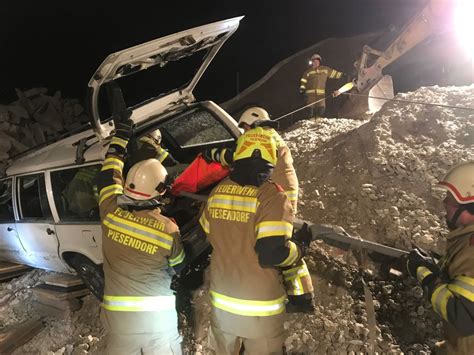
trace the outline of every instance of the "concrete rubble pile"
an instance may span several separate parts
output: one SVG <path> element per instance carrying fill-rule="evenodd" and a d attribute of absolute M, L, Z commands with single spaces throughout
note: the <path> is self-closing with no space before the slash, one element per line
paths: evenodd
<path fill-rule="evenodd" d="M 7 105 L 0 105 L 0 171 L 7 160 L 22 152 L 44 143 L 67 132 L 71 132 L 76 130 L 89 121 L 83 107 L 79 102 L 79 100 L 63 98 L 60 91 L 57 91 L 51 96 L 46 88 L 35 88 L 25 91 L 16 90 L 18 100 Z"/>
<path fill-rule="evenodd" d="M 447 169 L 458 162 L 474 159 L 474 111 L 389 102 L 368 121 L 338 119 L 312 119 L 300 122 L 282 135 L 292 150 L 300 182 L 299 217 L 317 223 L 328 223 L 340 225 L 350 234 L 405 249 L 411 249 L 413 245 L 442 252 L 446 230 L 439 191 L 434 188 Z M 421 289 L 414 280 L 405 276 L 385 275 L 380 271 L 380 264 L 371 263 L 369 269 L 359 269 L 353 255 L 318 242 L 313 244 L 306 258 L 315 286 L 316 311 L 312 314 L 290 314 L 285 324 L 288 335 L 285 344 L 289 354 L 364 354 L 370 351 L 371 332 L 375 332 L 375 352 L 379 354 L 429 354 L 435 343 L 442 338 L 440 319 L 423 298 Z M 17 351 L 36 349 L 53 354 L 102 353 L 104 332 L 98 319 L 98 302 L 88 296 L 82 309 L 74 313 L 70 322 L 49 321 L 49 333 L 45 331 Z M 210 307 L 207 295 L 209 286 L 207 282 L 190 297 L 194 315 L 183 311 L 180 323 L 187 353 L 202 355 L 210 353 L 207 343 Z M 399 94 L 397 98 L 469 107 L 474 107 L 474 85 L 469 87 L 429 87 L 405 94 Z M 372 294 L 375 312 L 376 328 L 370 328 L 370 316 L 364 296 L 361 275 L 366 282 Z M 31 302 L 31 297 L 25 297 L 22 302 Z M 89 334 L 92 340 L 87 344 Z"/>

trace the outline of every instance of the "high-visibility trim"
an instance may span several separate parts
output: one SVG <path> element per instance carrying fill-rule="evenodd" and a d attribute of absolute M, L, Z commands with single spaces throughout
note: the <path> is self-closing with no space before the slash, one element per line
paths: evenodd
<path fill-rule="evenodd" d="M 457 294 L 458 294 L 472 302 L 474 302 L 474 279 L 470 277 L 460 275 L 455 278 L 453 282 L 449 284 L 449 290 Z"/>
<path fill-rule="evenodd" d="M 114 169 L 120 172 L 122 172 L 122 171 L 124 164 L 122 160 L 116 158 L 110 157 L 105 159 L 103 165 L 101 169 L 101 171 L 109 170 L 110 169 Z"/>
<path fill-rule="evenodd" d="M 233 164 L 231 163 L 233 162 L 228 162 L 225 157 L 227 152 L 230 150 L 227 148 L 223 148 L 219 156 L 219 160 L 222 166 L 228 167 Z M 233 155 L 233 151 L 231 154 Z"/>
<path fill-rule="evenodd" d="M 248 300 L 235 298 L 218 293 L 214 291 L 210 290 L 211 302 L 213 306 L 222 310 L 235 314 L 245 316 L 270 316 L 280 314 L 285 311 L 285 303 L 286 296 L 283 296 L 277 299 L 273 300 L 264 301 Z"/>
<path fill-rule="evenodd" d="M 307 94 L 314 93 L 317 91 L 313 89 L 310 89 L 306 90 L 306 92 Z"/>
<path fill-rule="evenodd" d="M 282 221 L 265 221 L 267 222 L 262 222 L 256 225 L 255 230 L 256 235 L 256 239 L 273 236 L 286 236 L 291 237 L 293 230 L 293 225 L 290 223 Z"/>
<path fill-rule="evenodd" d="M 317 73 L 316 71 L 312 70 L 313 71 L 309 71 L 307 75 L 308 76 L 313 75 Z"/>
<path fill-rule="evenodd" d="M 316 89 L 316 94 L 325 94 L 325 89 Z"/>
<path fill-rule="evenodd" d="M 309 276 L 309 271 L 307 268 L 306 264 L 303 264 L 296 267 L 287 270 L 283 270 L 282 272 L 285 280 L 290 280 L 294 278 L 299 277 Z"/>
<path fill-rule="evenodd" d="M 253 197 L 236 196 L 223 194 L 216 194 L 211 197 L 208 203 L 208 208 L 220 208 L 232 210 L 256 213 L 257 207 L 257 198 Z"/>
<path fill-rule="evenodd" d="M 306 86 L 302 85 L 300 87 L 301 90 L 306 90 Z"/>
<path fill-rule="evenodd" d="M 114 136 L 111 140 L 111 141 L 110 145 L 115 144 L 119 145 L 120 146 L 125 149 L 128 143 L 128 141 L 118 137 Z"/>
<path fill-rule="evenodd" d="M 109 213 L 103 221 L 103 224 L 109 228 L 122 233 L 129 235 L 133 237 L 159 246 L 168 250 L 171 250 L 172 247 L 173 237 L 165 233 L 159 231 L 155 229 L 124 219 Z"/>
<path fill-rule="evenodd" d="M 303 83 L 307 83 L 307 79 L 303 78 L 302 77 L 300 81 Z"/>
<path fill-rule="evenodd" d="M 210 226 L 208 221 L 203 212 L 199 220 L 199 222 L 201 226 L 205 232 L 205 233 L 209 234 L 210 232 Z"/>
<path fill-rule="evenodd" d="M 432 273 L 429 269 L 424 266 L 420 266 L 416 269 L 417 277 L 417 278 L 420 283 L 428 276 L 432 274 Z"/>
<path fill-rule="evenodd" d="M 296 201 L 297 201 L 298 197 L 298 191 L 296 190 L 288 190 L 290 191 L 285 191 L 286 194 L 289 200 L 293 202 Z"/>
<path fill-rule="evenodd" d="M 174 258 L 170 258 L 168 262 L 171 267 L 175 266 L 183 262 L 185 258 L 185 254 L 184 249 Z"/>
<path fill-rule="evenodd" d="M 443 319 L 448 320 L 447 311 L 447 305 L 450 298 L 453 297 L 453 293 L 448 289 L 447 284 L 443 284 L 436 289 L 433 293 L 431 297 L 431 303 L 435 311 L 442 316 Z"/>
<path fill-rule="evenodd" d="M 144 297 L 116 296 L 104 295 L 103 301 L 101 305 L 103 308 L 109 311 L 126 311 L 131 312 L 154 311 L 154 312 L 161 311 L 165 311 L 175 309 L 175 296 L 166 296 Z"/>
<path fill-rule="evenodd" d="M 336 75 L 336 79 L 340 79 L 342 77 L 343 73 L 341 72 L 337 72 Z"/>
<path fill-rule="evenodd" d="M 158 153 L 156 157 L 156 159 L 160 161 L 160 163 L 163 162 L 168 156 L 169 154 L 170 153 L 161 147 L 159 147 Z"/>
<path fill-rule="evenodd" d="M 298 257 L 298 249 L 296 246 L 296 244 L 291 241 L 288 242 L 290 248 L 288 256 L 283 262 L 277 265 L 278 266 L 289 266 L 295 263 Z"/>
<path fill-rule="evenodd" d="M 118 184 L 112 184 L 101 189 L 99 193 L 99 206 L 106 199 L 111 196 L 115 194 L 119 195 L 123 194 L 123 189 L 122 185 Z"/>

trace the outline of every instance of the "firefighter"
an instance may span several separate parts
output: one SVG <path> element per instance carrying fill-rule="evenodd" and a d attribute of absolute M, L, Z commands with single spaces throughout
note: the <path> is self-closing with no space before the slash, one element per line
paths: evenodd
<path fill-rule="evenodd" d="M 99 205 L 102 224 L 105 285 L 101 316 L 103 323 L 109 334 L 106 346 L 106 354 L 181 354 L 181 340 L 177 327 L 177 314 L 175 308 L 175 297 L 170 288 L 171 274 L 180 272 L 185 263 L 185 256 L 178 227 L 174 222 L 160 214 L 159 200 L 165 189 L 166 170 L 158 160 L 150 159 L 139 162 L 130 169 L 124 185 L 122 174 L 127 145 L 131 132 L 131 120 L 115 122 L 116 132 L 110 144 L 102 167 L 98 177 Z"/>
<path fill-rule="evenodd" d="M 170 153 L 161 146 L 162 140 L 162 135 L 160 129 L 157 129 L 140 138 L 137 143 L 137 148 L 135 151 L 131 152 L 131 156 L 127 160 L 127 166 L 125 170 L 127 173 L 128 168 L 132 166 L 140 161 L 153 158 L 159 160 L 163 166 L 168 167 L 176 166 L 178 163 Z"/>
<path fill-rule="evenodd" d="M 444 348 L 448 354 L 472 354 L 474 350 L 474 161 L 460 164 L 451 169 L 440 183 L 440 186 L 447 190 L 446 197 L 444 203 L 448 228 L 450 232 L 447 236 L 446 255 L 437 263 L 426 253 L 419 249 L 414 249 L 409 255 L 407 264 L 408 272 L 420 282 L 428 299 L 431 303 L 435 312 L 439 314 L 443 319 L 445 334 Z"/>
<path fill-rule="evenodd" d="M 277 148 L 277 161 L 270 179 L 282 187 L 291 203 L 295 214 L 297 210 L 298 188 L 298 181 L 295 170 L 293 166 L 293 159 L 290 151 L 287 145 L 273 127 L 276 127 L 277 122 L 271 121 L 268 112 L 262 108 L 258 107 L 252 107 L 243 112 L 239 120 L 238 126 L 247 132 L 258 126 L 266 130 L 274 140 Z M 282 268 L 283 277 L 288 296 L 289 302 L 287 308 L 289 312 L 302 312 L 311 313 L 314 309 L 314 290 L 308 268 L 304 260 L 302 258 L 297 264 L 290 267 Z M 208 150 L 204 154 L 208 161 L 216 161 L 225 166 L 229 166 L 233 163 L 234 157 L 234 149 L 225 148 Z"/>
<path fill-rule="evenodd" d="M 91 217 L 92 213 L 97 213 L 97 205 L 98 201 L 97 196 L 97 188 L 95 185 L 95 178 L 99 168 L 95 166 L 87 166 L 78 169 L 76 173 L 68 183 L 62 192 L 62 196 L 64 199 L 65 204 L 64 209 L 67 214 L 71 214 L 73 215 L 68 217 L 83 218 Z"/>
<path fill-rule="evenodd" d="M 257 127 L 246 132 L 238 139 L 233 166 L 229 176 L 218 184 L 212 191 L 199 221 L 213 248 L 210 264 L 210 295 L 212 307 L 209 340 L 210 347 L 218 354 L 238 354 L 243 343 L 246 354 L 282 354 L 285 336 L 283 327 L 285 308 L 285 291 L 280 281 L 279 270 L 275 267 L 288 267 L 298 262 L 304 254 L 309 244 L 310 233 L 298 233 L 292 238 L 294 213 L 291 204 L 282 188 L 277 184 L 269 180 L 273 168 L 277 162 L 277 147 L 272 132 L 261 127 Z"/>
<path fill-rule="evenodd" d="M 327 79 L 341 79 L 345 74 L 329 67 L 321 65 L 322 59 L 319 54 L 313 54 L 309 61 L 309 67 L 303 74 L 300 80 L 299 93 L 305 96 L 306 102 L 308 104 L 318 101 L 319 102 L 311 106 L 311 116 L 322 117 L 324 116 L 326 105 L 325 101 L 326 91 L 326 83 Z"/>

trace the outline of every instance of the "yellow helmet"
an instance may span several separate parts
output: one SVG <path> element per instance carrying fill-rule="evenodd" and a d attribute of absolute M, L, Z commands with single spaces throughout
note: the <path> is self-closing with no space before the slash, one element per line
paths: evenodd
<path fill-rule="evenodd" d="M 242 159 L 258 157 L 264 160 L 273 166 L 275 166 L 277 162 L 277 143 L 273 136 L 273 130 L 267 130 L 261 127 L 257 127 L 247 131 L 238 138 L 237 145 L 234 155 L 234 162 Z"/>
<path fill-rule="evenodd" d="M 124 192 L 125 195 L 136 200 L 146 200 L 151 199 L 163 194 L 165 191 L 165 182 L 167 174 L 166 168 L 156 159 L 148 159 L 139 162 L 132 166 L 127 175 Z"/>
<path fill-rule="evenodd" d="M 470 161 L 457 165 L 451 169 L 439 183 L 442 187 L 450 192 L 459 204 L 467 204 L 474 203 L 474 161 Z"/>
<path fill-rule="evenodd" d="M 244 124 L 251 126 L 257 122 L 260 121 L 270 120 L 270 117 L 268 113 L 265 109 L 258 107 L 253 107 L 244 111 L 241 116 L 239 120 L 238 125 L 240 128 Z"/>

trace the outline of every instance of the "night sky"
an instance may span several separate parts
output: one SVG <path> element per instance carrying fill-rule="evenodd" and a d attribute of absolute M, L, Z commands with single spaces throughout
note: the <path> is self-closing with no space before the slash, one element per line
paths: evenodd
<path fill-rule="evenodd" d="M 344 37 L 377 30 L 405 19 L 412 13 L 417 0 L 336 0 L 220 1 L 169 1 L 142 2 L 138 1 L 121 2 L 99 1 L 92 2 L 78 1 L 64 1 L 2 0 L 0 4 L 0 37 L 1 49 L 0 102 L 7 103 L 15 99 L 14 88 L 27 89 L 34 87 L 48 87 L 51 91 L 62 90 L 63 96 L 84 99 L 88 80 L 98 66 L 108 54 L 150 40 L 185 29 L 236 16 L 246 15 L 237 31 L 221 50 L 202 79 L 195 93 L 198 99 L 211 99 L 219 103 L 230 98 L 260 78 L 276 63 L 292 54 L 328 37 Z"/>

